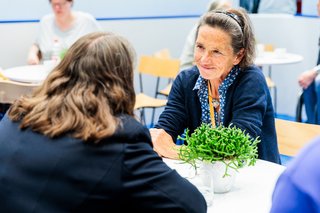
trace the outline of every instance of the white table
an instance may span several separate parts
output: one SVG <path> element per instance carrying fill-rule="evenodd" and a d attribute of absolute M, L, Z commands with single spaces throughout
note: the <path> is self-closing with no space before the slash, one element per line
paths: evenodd
<path fill-rule="evenodd" d="M 40 85 L 46 77 L 53 67 L 45 65 L 29 65 L 25 66 L 20 66 L 7 69 L 0 71 L 1 75 L 0 76 L 0 103 L 12 103 L 16 99 L 22 95 L 29 94 L 33 91 L 33 89 Z"/>
<path fill-rule="evenodd" d="M 270 77 L 271 79 L 272 65 L 277 65 L 292 64 L 301 62 L 303 59 L 304 58 L 300 55 L 291 53 L 286 53 L 282 55 L 279 55 L 274 52 L 264 52 L 256 58 L 255 63 L 257 65 L 263 67 L 261 66 L 267 65 L 268 67 L 268 77 Z"/>
<path fill-rule="evenodd" d="M 46 77 L 53 67 L 54 66 L 48 65 L 44 65 L 40 64 L 42 65 L 30 65 L 14 67 L 6 69 L 1 71 L 2 74 L 10 80 L 16 82 L 25 83 L 36 84 L 40 84 Z"/>
<path fill-rule="evenodd" d="M 256 165 L 240 169 L 237 174 L 235 184 L 229 192 L 222 194 L 214 194 L 214 200 L 212 205 L 208 209 L 208 213 L 232 213 L 237 212 L 244 213 L 242 212 L 251 213 L 268 213 L 271 206 L 271 200 L 274 186 L 280 174 L 284 171 L 285 167 L 277 164 L 261 160 L 257 160 Z M 165 159 L 163 160 L 170 167 L 177 170 L 180 175 L 184 177 L 188 177 L 188 175 L 192 169 L 189 164 L 181 164 L 180 161 Z"/>
<path fill-rule="evenodd" d="M 274 104 L 275 114 L 277 111 L 277 89 L 274 82 L 272 80 L 272 66 L 275 65 L 279 65 L 292 64 L 301 62 L 304 59 L 301 55 L 290 53 L 277 54 L 276 52 L 269 52 L 265 51 L 264 53 L 258 54 L 258 56 L 255 61 L 255 64 L 263 68 L 263 66 L 267 66 L 268 68 L 268 75 L 266 78 L 267 82 L 269 82 L 269 85 L 273 85 L 274 86 L 270 87 L 274 89 Z"/>

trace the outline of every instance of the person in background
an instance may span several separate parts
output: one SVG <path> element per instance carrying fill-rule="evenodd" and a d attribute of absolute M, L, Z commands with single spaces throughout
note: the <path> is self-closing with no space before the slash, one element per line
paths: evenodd
<path fill-rule="evenodd" d="M 275 187 L 273 192 L 272 201 L 272 205 L 270 213 L 289 213 L 298 212 L 296 213 L 304 212 L 313 213 L 320 212 L 320 164 L 319 165 L 320 157 L 320 136 L 314 139 L 300 151 L 300 152 L 287 166 L 286 170 L 282 173 L 278 179 Z"/>
<path fill-rule="evenodd" d="M 166 165 L 153 149 L 149 131 L 134 118 L 135 93 L 133 81 L 134 77 L 135 52 L 129 42 L 121 36 L 105 32 L 93 32 L 82 37 L 72 45 L 60 63 L 52 70 L 39 88 L 30 96 L 22 97 L 15 101 L 0 124 L 0 208 L 2 212 L 112 212 L 117 211 L 124 212 L 128 209 L 134 212 L 182 212 L 205 213 L 207 209 L 205 199 L 195 186 Z"/>
<path fill-rule="evenodd" d="M 32 65 L 35 64 L 39 64 L 41 61 L 50 60 L 52 59 L 53 51 L 54 48 L 59 48 L 60 52 L 70 47 L 77 39 L 86 34 L 91 32 L 100 31 L 101 29 L 98 23 L 92 15 L 79 11 L 72 11 L 72 7 L 74 2 L 73 0 L 49 0 L 54 14 L 48 14 L 43 17 L 40 21 L 40 26 L 39 33 L 34 43 L 31 47 L 28 54 L 27 63 Z"/>
<path fill-rule="evenodd" d="M 197 24 L 196 24 L 189 33 L 186 39 L 182 52 L 180 56 L 180 69 L 183 70 L 185 69 L 193 66 L 194 58 L 194 52 L 195 42 L 196 36 Z M 216 9 L 226 9 L 231 7 L 233 3 L 228 0 L 212 0 L 209 4 L 207 10 L 208 11 L 210 11 Z"/>
<path fill-rule="evenodd" d="M 240 0 L 239 2 L 239 6 L 245 9 L 249 13 L 256 13 L 258 12 L 258 8 L 259 6 L 260 0 Z"/>
<path fill-rule="evenodd" d="M 174 81 L 169 95 L 167 104 L 160 116 L 157 124 L 150 130 L 155 151 L 161 156 L 174 159 L 178 158 L 179 146 L 175 144 L 178 135 L 182 135 L 187 127 L 191 133 L 203 123 L 211 123 L 213 128 L 220 125 L 227 126 L 232 125 L 244 130 L 253 138 L 259 137 L 261 141 L 258 145 L 258 158 L 280 164 L 275 127 L 274 112 L 270 94 L 262 71 L 253 64 L 255 56 L 255 40 L 251 22 L 247 13 L 242 7 L 238 9 L 216 10 L 207 12 L 201 19 L 197 28 L 194 55 L 195 66 L 180 72 Z"/>
<path fill-rule="evenodd" d="M 319 50 L 317 62 L 317 66 L 309 70 L 305 71 L 298 77 L 298 81 L 299 85 L 303 88 L 303 96 L 305 108 L 307 119 L 307 123 L 316 124 L 320 124 L 320 47 Z M 320 0 L 318 0 L 317 5 L 317 10 L 319 16 L 320 14 Z M 320 37 L 319 39 L 319 48 L 320 46 Z"/>
<path fill-rule="evenodd" d="M 258 13 L 273 13 L 290 14 L 295 15 L 297 12 L 297 1 L 295 0 L 260 0 L 258 8 Z"/>

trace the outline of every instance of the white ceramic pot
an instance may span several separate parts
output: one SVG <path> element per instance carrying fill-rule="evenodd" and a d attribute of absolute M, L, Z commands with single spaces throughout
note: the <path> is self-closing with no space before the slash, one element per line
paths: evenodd
<path fill-rule="evenodd" d="M 233 187 L 235 180 L 237 171 L 232 168 L 229 167 L 228 170 L 228 174 L 230 175 L 225 176 L 226 166 L 226 164 L 220 161 L 216 161 L 211 164 L 212 174 L 214 190 L 215 193 L 225 193 L 229 191 Z M 208 168 L 209 170 L 209 166 L 208 164 Z"/>

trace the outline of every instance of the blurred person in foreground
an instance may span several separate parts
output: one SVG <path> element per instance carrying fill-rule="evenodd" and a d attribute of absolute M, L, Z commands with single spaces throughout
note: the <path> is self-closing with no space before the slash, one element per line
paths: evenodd
<path fill-rule="evenodd" d="M 298 81 L 299 85 L 303 88 L 303 96 L 305 107 L 306 114 L 307 118 L 307 123 L 316 124 L 320 124 L 320 47 L 319 49 L 317 62 L 317 66 L 309 70 L 305 71 L 299 76 Z M 317 5 L 318 16 L 319 14 L 320 16 L 320 0 L 318 0 Z M 320 37 L 319 39 L 319 46 L 320 44 Z"/>
<path fill-rule="evenodd" d="M 180 68 L 182 70 L 193 66 L 194 60 L 194 52 L 196 35 L 197 27 L 197 23 L 191 30 L 188 35 L 185 42 L 180 58 L 181 63 Z M 207 10 L 207 11 L 211 11 L 217 9 L 226 9 L 231 8 L 232 4 L 233 3 L 228 0 L 212 0 L 209 4 Z"/>
<path fill-rule="evenodd" d="M 279 177 L 273 192 L 272 201 L 271 213 L 299 213 L 303 212 L 310 213 L 320 213 L 320 163 L 319 165 L 320 158 L 320 137 L 317 137 L 302 149 L 299 154 L 292 159 L 287 166 L 286 170 Z"/>
<path fill-rule="evenodd" d="M 155 151 L 161 156 L 171 158 L 178 158 L 179 147 L 175 143 L 178 135 L 182 135 L 187 127 L 191 133 L 203 123 L 211 123 L 213 128 L 220 125 L 227 126 L 232 125 L 244 130 L 253 138 L 259 137 L 262 141 L 258 145 L 258 158 L 280 164 L 280 158 L 278 148 L 275 128 L 274 111 L 268 87 L 264 76 L 261 70 L 253 64 L 255 56 L 255 41 L 251 22 L 247 13 L 243 8 L 222 11 L 216 10 L 208 12 L 202 16 L 197 29 L 194 57 L 196 65 L 179 73 L 174 82 L 168 98 L 168 102 L 155 127 L 150 129 Z"/>
<path fill-rule="evenodd" d="M 134 212 L 206 212 L 206 202 L 197 188 L 166 165 L 153 149 L 149 131 L 134 118 L 135 93 L 133 84 L 135 52 L 126 39 L 111 33 L 95 32 L 81 38 L 73 44 L 59 64 L 54 68 L 40 87 L 29 97 L 22 97 L 13 104 L 0 124 L 0 208 L 2 212 L 108 212 L 115 211 L 124 212 L 127 208 Z"/>
<path fill-rule="evenodd" d="M 38 64 L 42 61 L 51 60 L 55 43 L 56 41 L 61 53 L 64 49 L 68 49 L 77 39 L 86 34 L 97 31 L 102 31 L 98 23 L 94 17 L 90 14 L 79 11 L 73 11 L 72 8 L 74 1 L 72 0 L 48 0 L 51 5 L 53 13 L 48 14 L 41 18 L 40 22 L 40 26 L 38 35 L 34 43 L 31 47 L 28 54 L 27 63 L 32 65 L 33 64 Z"/>

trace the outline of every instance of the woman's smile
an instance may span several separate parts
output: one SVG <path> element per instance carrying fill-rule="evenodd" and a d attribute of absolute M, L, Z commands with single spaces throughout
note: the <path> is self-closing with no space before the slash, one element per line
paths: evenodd
<path fill-rule="evenodd" d="M 202 65 L 200 64 L 199 63 L 198 68 L 203 77 L 206 79 L 213 75 L 215 71 L 214 67 L 206 65 Z"/>

